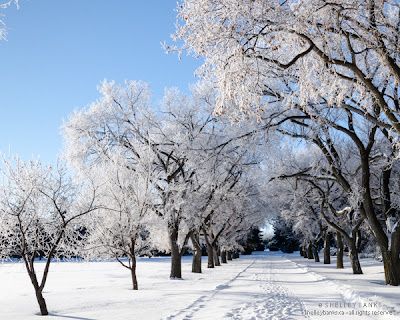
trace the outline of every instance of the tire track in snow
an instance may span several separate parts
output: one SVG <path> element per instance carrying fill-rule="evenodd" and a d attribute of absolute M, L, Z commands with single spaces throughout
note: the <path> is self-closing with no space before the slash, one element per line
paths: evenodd
<path fill-rule="evenodd" d="M 278 279 L 279 269 L 273 267 L 272 259 L 267 268 L 263 267 L 263 272 L 254 274 L 253 279 L 259 282 L 259 285 L 263 293 L 259 295 L 259 297 L 256 301 L 249 303 L 237 308 L 226 314 L 226 317 L 235 320 L 251 320 L 262 319 L 279 320 L 283 319 L 287 320 L 294 319 L 309 319 L 309 316 L 307 316 L 305 307 L 301 300 L 297 297 L 284 286 L 280 285 Z"/>

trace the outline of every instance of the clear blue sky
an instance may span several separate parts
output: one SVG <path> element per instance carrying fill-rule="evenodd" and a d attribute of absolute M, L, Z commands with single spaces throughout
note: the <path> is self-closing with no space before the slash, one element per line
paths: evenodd
<path fill-rule="evenodd" d="M 165 87 L 176 86 L 186 92 L 189 83 L 195 83 L 194 72 L 200 62 L 186 55 L 179 61 L 176 54 L 165 54 L 159 43 L 166 41 L 171 43 L 170 34 L 174 32 L 176 0 L 20 0 L 20 10 L 13 7 L 1 11 L 6 15 L 3 19 L 9 28 L 7 42 L 0 40 L 0 151 L 7 154 L 10 146 L 12 153 L 18 154 L 26 160 L 40 155 L 43 162 L 53 162 L 62 147 L 62 139 L 59 133 L 59 128 L 62 123 L 75 108 L 82 108 L 100 97 L 96 88 L 104 78 L 121 82 L 125 80 L 142 80 L 151 83 L 155 102 L 161 98 Z"/>

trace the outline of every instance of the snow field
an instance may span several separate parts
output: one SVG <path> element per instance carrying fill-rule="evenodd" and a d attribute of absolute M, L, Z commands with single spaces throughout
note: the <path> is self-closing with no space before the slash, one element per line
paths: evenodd
<path fill-rule="evenodd" d="M 305 259 L 297 254 L 293 255 L 285 255 L 294 265 L 306 272 L 318 282 L 325 283 L 333 290 L 340 293 L 343 299 L 342 305 L 337 305 L 341 310 L 353 309 L 360 312 L 359 318 L 364 319 L 400 319 L 400 288 L 392 286 L 385 286 L 383 266 L 381 262 L 369 258 L 360 260 L 362 268 L 364 274 L 358 275 L 352 274 L 350 262 L 346 256 L 343 270 L 336 269 L 336 256 L 331 256 L 331 265 L 324 265 L 322 261 L 320 263 L 316 263 L 312 260 Z M 382 315 L 376 314 L 369 317 L 365 311 L 383 313 Z M 338 301 L 327 302 L 331 308 Z M 388 311 L 397 315 L 386 314 Z M 323 303 L 323 309 L 327 304 Z"/>
<path fill-rule="evenodd" d="M 138 262 L 138 271 L 139 291 L 133 291 L 129 272 L 116 262 L 63 262 L 52 265 L 44 294 L 50 314 L 46 319 L 144 319 L 236 319 L 379 319 L 400 319 L 398 316 L 359 315 L 361 311 L 400 311 L 400 288 L 385 286 L 383 280 L 383 268 L 380 263 L 371 259 L 361 259 L 364 275 L 352 275 L 349 263 L 346 258 L 344 270 L 337 270 L 334 257 L 331 265 L 326 265 L 302 258 L 296 253 L 291 255 L 272 252 L 258 252 L 248 256 L 243 256 L 220 267 L 208 270 L 204 259 L 202 274 L 191 274 L 191 256 L 183 257 L 183 280 L 169 280 L 170 257 L 141 258 Z M 0 295 L 0 319 L 32 320 L 41 318 L 31 283 L 22 263 L 5 263 L 0 266 L 0 281 L 2 288 Z M 338 312 L 345 312 L 347 315 L 316 315 L 313 311 Z M 43 263 L 38 263 L 38 271 L 43 267 Z M 349 314 L 353 310 L 359 313 Z M 363 307 L 364 303 L 372 304 Z M 370 306 L 377 303 L 378 307 Z"/>

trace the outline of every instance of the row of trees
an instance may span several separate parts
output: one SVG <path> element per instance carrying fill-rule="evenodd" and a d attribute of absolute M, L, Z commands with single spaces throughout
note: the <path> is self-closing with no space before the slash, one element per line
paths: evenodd
<path fill-rule="evenodd" d="M 270 136 L 280 137 L 274 141 L 277 147 L 285 147 L 280 141 L 296 141 L 297 156 L 293 158 L 294 150 L 288 150 L 269 178 L 273 181 L 286 180 L 279 186 L 287 190 L 282 215 L 288 216 L 296 227 L 307 229 L 306 221 L 312 217 L 316 222 L 316 230 L 310 230 L 309 239 L 328 227 L 338 232 L 347 240 L 354 271 L 361 274 L 355 247 L 360 228 L 364 224 L 382 252 L 386 283 L 397 286 L 400 282 L 400 239 L 398 179 L 399 164 L 400 104 L 399 99 L 400 87 L 400 3 L 394 0 L 337 0 L 328 2 L 321 0 L 294 1 L 270 0 L 235 1 L 185 0 L 178 7 L 180 22 L 174 39 L 184 41 L 179 47 L 166 47 L 167 51 L 187 50 L 197 56 L 202 56 L 205 62 L 198 70 L 198 75 L 216 84 L 220 90 L 217 100 L 216 113 L 229 114 L 233 119 L 244 120 L 255 115 L 259 121 L 258 130 L 267 130 Z M 303 148 L 308 150 L 299 154 Z"/>
<path fill-rule="evenodd" d="M 133 290 L 139 289 L 136 274 L 136 256 L 145 254 L 150 255 L 157 250 L 171 253 L 171 278 L 181 278 L 181 256 L 191 247 L 193 252 L 193 272 L 201 272 L 201 258 L 203 246 L 207 248 L 208 268 L 220 265 L 219 256 L 226 262 L 226 252 L 241 250 L 243 242 L 256 227 L 264 224 L 265 218 L 258 177 L 254 172 L 259 162 L 253 136 L 240 127 L 233 127 L 212 115 L 209 105 L 214 103 L 214 91 L 202 83 L 194 87 L 192 97 L 183 96 L 176 89 L 166 90 L 163 100 L 157 108 L 152 107 L 150 89 L 146 83 L 132 81 L 121 84 L 104 81 L 99 89 L 102 95 L 98 101 L 72 114 L 62 127 L 65 144 L 64 161 L 60 160 L 56 167 L 42 165 L 39 160 L 24 162 L 15 156 L 4 160 L 3 182 L 0 188 L 0 256 L 4 260 L 14 256 L 22 258 L 35 290 L 42 315 L 49 314 L 42 294 L 53 259 L 80 257 L 87 259 L 115 259 L 131 273 Z M 46 258 L 44 270 L 41 277 L 36 273 L 35 262 L 40 256 Z"/>
<path fill-rule="evenodd" d="M 79 175 L 96 176 L 99 171 L 105 178 L 103 185 L 108 197 L 104 202 L 113 205 L 106 209 L 102 222 L 114 214 L 113 220 L 121 220 L 118 235 L 106 236 L 106 232 L 98 233 L 98 239 L 107 239 L 128 245 L 123 252 L 133 258 L 136 246 L 140 250 L 149 245 L 137 243 L 138 238 L 149 239 L 143 233 L 150 232 L 152 221 L 162 221 L 167 231 L 172 259 L 170 278 L 181 278 L 181 257 L 190 238 L 195 244 L 201 233 L 211 254 L 219 242 L 226 249 L 233 248 L 239 239 L 247 234 L 251 227 L 263 222 L 258 204 L 259 192 L 251 170 L 258 162 L 256 155 L 251 149 L 251 135 L 244 146 L 240 128 L 232 128 L 232 132 L 226 132 L 227 125 L 212 116 L 209 106 L 213 99 L 212 91 L 201 85 L 194 89 L 192 99 L 182 95 L 175 89 L 167 90 L 157 111 L 150 104 L 150 91 L 147 84 L 133 81 L 120 85 L 104 81 L 100 89 L 104 97 L 87 108 L 77 112 L 63 125 L 63 134 L 66 139 L 66 158 Z M 152 236 L 153 241 L 161 248 L 166 242 Z M 214 266 L 213 255 L 209 254 L 209 267 Z M 108 247 L 116 247 L 115 242 L 105 243 Z M 155 228 L 159 230 L 158 222 Z"/>

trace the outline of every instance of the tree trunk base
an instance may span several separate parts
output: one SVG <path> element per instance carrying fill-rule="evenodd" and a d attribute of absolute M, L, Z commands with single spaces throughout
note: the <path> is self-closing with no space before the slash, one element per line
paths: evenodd
<path fill-rule="evenodd" d="M 232 260 L 232 255 L 231 251 L 228 251 L 227 254 L 227 260 L 230 261 Z"/>
<path fill-rule="evenodd" d="M 363 274 L 359 259 L 358 254 L 358 252 L 356 248 L 355 243 L 353 244 L 351 244 L 350 253 L 349 251 L 350 260 L 353 272 L 353 274 Z"/>
<path fill-rule="evenodd" d="M 221 262 L 223 263 L 227 263 L 227 258 L 226 251 L 221 251 Z"/>
<path fill-rule="evenodd" d="M 330 254 L 330 233 L 328 232 L 325 233 L 324 242 L 324 264 L 329 264 L 331 263 Z"/>
<path fill-rule="evenodd" d="M 202 273 L 201 264 L 202 260 L 201 251 L 200 252 L 196 250 L 193 256 L 192 268 L 192 272 L 195 273 Z"/>
<path fill-rule="evenodd" d="M 41 292 L 36 292 L 36 296 L 40 309 L 41 315 L 46 316 L 48 315 L 48 312 L 46 303 L 44 298 Z"/>
<path fill-rule="evenodd" d="M 318 250 L 316 247 L 313 247 L 314 257 L 314 261 L 316 262 L 320 262 L 320 260 Z"/>
<path fill-rule="evenodd" d="M 342 235 L 338 232 L 336 233 L 337 239 L 337 269 L 342 269 L 344 268 L 343 261 L 344 250 L 343 243 Z"/>
<path fill-rule="evenodd" d="M 307 257 L 309 260 L 314 259 L 313 253 L 312 250 L 312 245 L 309 245 L 307 249 Z"/>
<path fill-rule="evenodd" d="M 178 229 L 176 228 L 172 228 L 169 230 L 170 234 L 171 258 L 171 269 L 170 278 L 173 279 L 180 279 L 182 278 L 181 269 L 181 257 L 178 242 Z"/>

